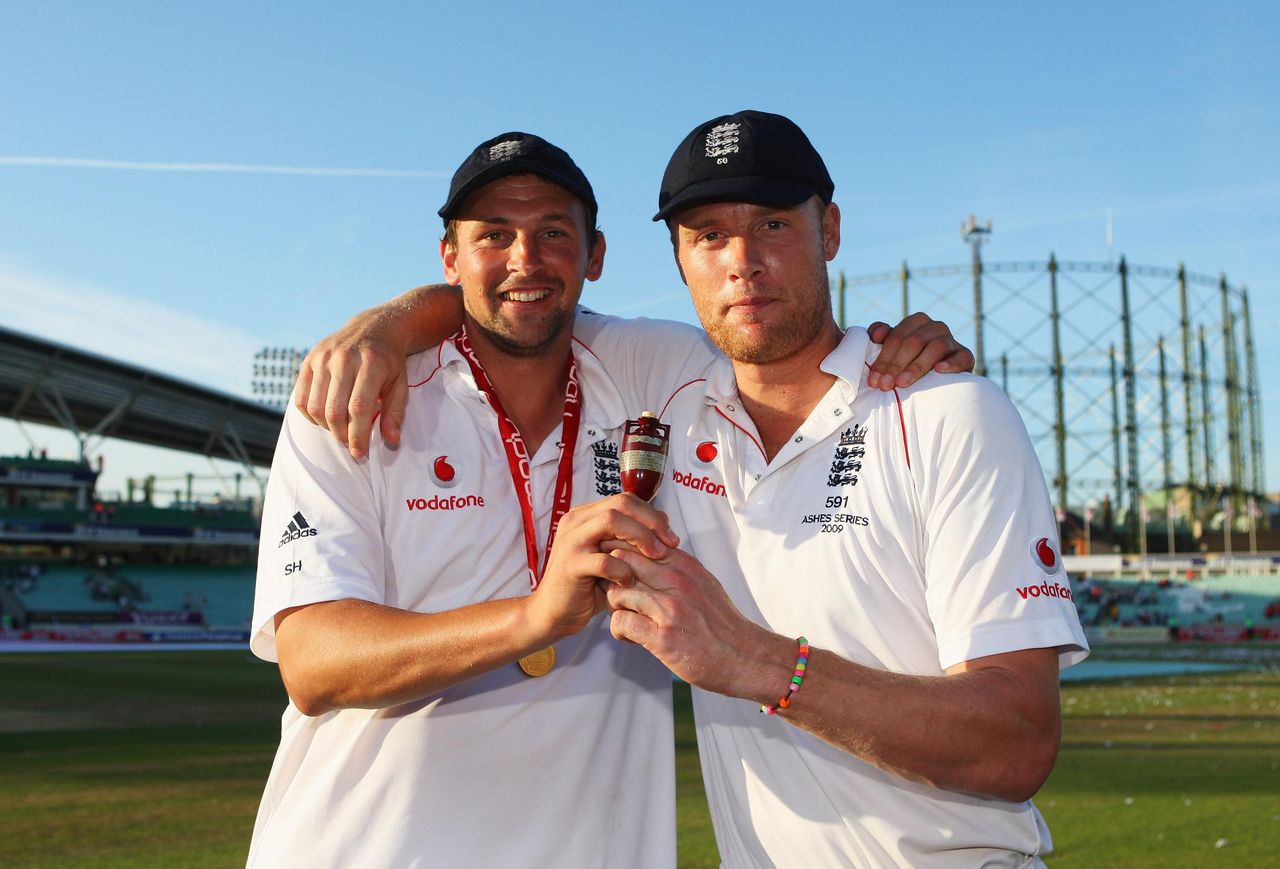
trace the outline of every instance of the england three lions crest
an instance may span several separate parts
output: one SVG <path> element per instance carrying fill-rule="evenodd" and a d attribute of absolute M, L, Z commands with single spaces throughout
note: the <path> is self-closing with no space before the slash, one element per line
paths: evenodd
<path fill-rule="evenodd" d="M 607 440 L 601 440 L 592 444 L 594 467 L 595 488 L 597 495 L 604 497 L 622 492 L 621 483 L 618 444 Z"/>
<path fill-rule="evenodd" d="M 866 453 L 865 443 L 867 430 L 867 425 L 854 425 L 842 432 L 835 448 L 827 483 L 829 487 L 855 486 L 858 481 L 858 475 L 862 468 L 862 460 Z"/>

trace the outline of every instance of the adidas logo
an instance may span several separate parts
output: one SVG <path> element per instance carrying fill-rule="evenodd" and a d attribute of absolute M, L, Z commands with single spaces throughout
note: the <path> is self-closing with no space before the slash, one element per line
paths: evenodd
<path fill-rule="evenodd" d="M 296 512 L 284 531 L 277 548 L 280 548 L 287 544 L 305 537 L 312 537 L 317 535 L 318 531 L 308 523 L 301 512 Z"/>

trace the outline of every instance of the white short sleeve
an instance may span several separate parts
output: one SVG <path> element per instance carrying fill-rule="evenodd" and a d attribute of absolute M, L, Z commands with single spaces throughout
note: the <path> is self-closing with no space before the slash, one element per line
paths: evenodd
<path fill-rule="evenodd" d="M 355 599 L 382 602 L 384 561 L 381 524 L 371 487 L 367 458 L 357 461 L 325 430 L 310 423 L 292 405 L 286 414 L 274 457 L 263 510 L 253 618 L 250 645 L 254 654 L 266 660 L 276 661 L 274 618 L 283 609 L 330 600 Z"/>
<path fill-rule="evenodd" d="M 946 377 L 930 376 L 911 389 L 904 404 L 913 475 L 918 481 L 924 527 L 926 599 L 938 640 L 939 665 L 943 668 L 984 656 L 1031 648 L 1057 647 L 1062 667 L 1084 659 L 1087 649 L 1060 554 L 1056 522 L 1040 465 L 1020 416 L 1005 394 L 987 379 L 965 375 Z"/>

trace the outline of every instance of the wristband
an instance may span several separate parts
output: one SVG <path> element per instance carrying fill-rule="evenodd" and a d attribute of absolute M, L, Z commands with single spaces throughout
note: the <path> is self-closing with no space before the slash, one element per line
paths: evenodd
<path fill-rule="evenodd" d="M 791 705 L 792 697 L 800 688 L 803 682 L 810 652 L 810 645 L 806 637 L 802 636 L 796 639 L 799 647 L 795 669 L 787 688 L 787 692 L 773 705 L 760 707 L 762 713 L 770 715 L 776 715 L 780 709 L 786 709 Z"/>

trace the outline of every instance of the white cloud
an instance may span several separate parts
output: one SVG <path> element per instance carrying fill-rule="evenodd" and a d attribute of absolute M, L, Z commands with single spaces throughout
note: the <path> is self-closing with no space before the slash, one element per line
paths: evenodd
<path fill-rule="evenodd" d="M 147 368 L 208 387 L 247 396 L 252 356 L 267 342 L 241 330 L 200 319 L 192 314 L 85 282 L 43 273 L 19 262 L 15 257 L 0 252 L 0 321 L 11 328 Z"/>
<path fill-rule="evenodd" d="M 274 174 L 328 176 L 389 177 L 449 177 L 451 173 L 438 170 L 417 170 L 320 167 L 226 163 L 152 162 L 42 156 L 0 156 L 0 165 L 142 171 L 178 172 Z"/>

